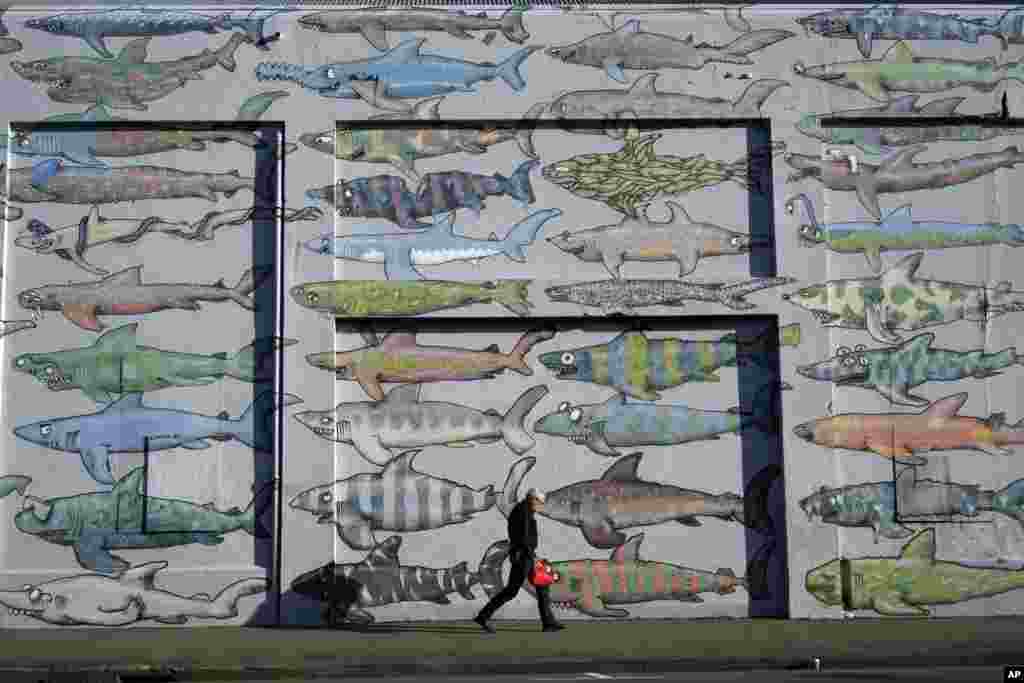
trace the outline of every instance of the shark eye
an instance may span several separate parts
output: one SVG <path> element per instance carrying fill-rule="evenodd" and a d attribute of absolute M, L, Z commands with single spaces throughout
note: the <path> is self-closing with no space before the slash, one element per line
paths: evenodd
<path fill-rule="evenodd" d="M 55 368 L 53 366 L 49 366 L 45 368 L 45 373 L 48 375 L 52 376 L 55 372 Z"/>
<path fill-rule="evenodd" d="M 563 401 L 563 402 L 559 404 L 558 409 L 559 412 L 564 412 L 570 409 L 570 403 L 566 401 Z"/>
<path fill-rule="evenodd" d="M 852 352 L 850 348 L 845 346 L 841 346 L 836 349 L 836 354 L 840 356 L 845 356 L 851 354 Z"/>
<path fill-rule="evenodd" d="M 573 422 L 577 422 L 581 419 L 582 415 L 582 410 L 579 408 L 574 408 L 569 414 L 569 419 Z"/>
<path fill-rule="evenodd" d="M 328 79 L 332 79 L 336 78 L 336 73 L 334 69 L 330 67 L 328 67 L 325 72 Z"/>
<path fill-rule="evenodd" d="M 343 196 L 347 199 L 351 199 L 353 196 L 352 190 L 348 188 L 346 188 L 343 193 Z"/>
<path fill-rule="evenodd" d="M 327 425 L 331 423 L 332 419 L 326 416 L 321 418 L 321 424 Z"/>
<path fill-rule="evenodd" d="M 730 241 L 731 246 L 735 248 L 740 246 L 742 241 L 741 238 L 737 237 L 733 237 Z"/>
<path fill-rule="evenodd" d="M 319 497 L 319 502 L 326 504 L 330 503 L 333 497 L 332 493 L 329 491 L 324 491 Z"/>
<path fill-rule="evenodd" d="M 857 344 L 854 348 L 855 353 L 856 352 L 861 353 L 865 351 L 867 347 L 863 344 Z"/>
<path fill-rule="evenodd" d="M 48 424 L 40 425 L 40 434 L 43 436 L 48 436 L 52 431 L 52 425 Z"/>
<path fill-rule="evenodd" d="M 23 358 L 18 358 L 15 363 L 15 365 L 19 367 L 23 367 L 27 362 L 27 359 Z"/>
<path fill-rule="evenodd" d="M 308 292 L 306 296 L 308 303 L 312 305 L 316 305 L 319 300 L 319 295 L 314 292 Z"/>
<path fill-rule="evenodd" d="M 323 144 L 328 144 L 333 142 L 332 137 L 325 135 L 316 137 L 316 142 Z"/>
<path fill-rule="evenodd" d="M 29 600 L 33 602 L 37 602 L 41 596 L 41 592 L 37 587 L 31 590 L 28 596 Z"/>
<path fill-rule="evenodd" d="M 564 352 L 561 357 L 561 363 L 564 365 L 573 365 L 575 361 L 575 355 L 570 352 Z"/>
<path fill-rule="evenodd" d="M 861 355 L 858 359 L 858 363 L 862 366 L 864 367 L 868 366 L 869 362 L 865 356 Z"/>

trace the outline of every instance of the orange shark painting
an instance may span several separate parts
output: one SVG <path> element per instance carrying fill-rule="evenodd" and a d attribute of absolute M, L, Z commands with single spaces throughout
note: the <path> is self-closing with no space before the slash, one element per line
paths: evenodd
<path fill-rule="evenodd" d="M 991 455 L 1011 456 L 1014 452 L 1007 445 L 1024 443 L 1024 419 L 1012 425 L 1006 424 L 1005 413 L 995 413 L 986 419 L 958 415 L 958 411 L 968 399 L 968 393 L 959 393 L 938 400 L 920 413 L 884 413 L 880 414 L 850 413 L 821 418 L 794 427 L 794 433 L 802 439 L 826 447 L 872 452 L 905 465 L 923 465 L 927 460 L 920 455 L 931 451 L 960 450 L 982 451 Z"/>

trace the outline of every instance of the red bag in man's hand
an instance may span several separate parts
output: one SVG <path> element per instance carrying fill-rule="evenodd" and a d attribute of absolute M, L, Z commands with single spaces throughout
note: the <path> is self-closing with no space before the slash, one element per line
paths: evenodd
<path fill-rule="evenodd" d="M 536 587 L 546 587 L 558 581 L 561 576 L 552 567 L 548 561 L 543 559 L 538 559 L 534 561 L 529 573 L 528 579 L 531 584 Z"/>

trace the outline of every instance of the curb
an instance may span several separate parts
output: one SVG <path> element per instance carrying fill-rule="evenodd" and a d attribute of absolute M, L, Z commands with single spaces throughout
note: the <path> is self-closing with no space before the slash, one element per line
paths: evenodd
<path fill-rule="evenodd" d="M 623 674 L 722 671 L 812 670 L 810 658 L 782 660 L 756 658 L 710 659 L 684 658 L 634 659 L 574 659 L 556 658 L 500 661 L 447 657 L 383 661 L 371 658 L 349 658 L 336 664 L 323 663 L 300 670 L 269 667 L 206 668 L 87 666 L 62 665 L 59 672 L 52 667 L 20 667 L 16 669 L 0 669 L 0 679 L 6 683 L 145 683 L 260 680 L 350 676 L 383 677 L 429 675 L 450 675 L 582 674 L 595 671 L 605 674 Z M 1022 657 L 1020 650 L 959 655 L 930 655 L 925 663 L 920 656 L 878 657 L 829 657 L 824 652 L 821 658 L 822 669 L 872 669 L 969 666 L 974 667 L 1020 664 Z"/>

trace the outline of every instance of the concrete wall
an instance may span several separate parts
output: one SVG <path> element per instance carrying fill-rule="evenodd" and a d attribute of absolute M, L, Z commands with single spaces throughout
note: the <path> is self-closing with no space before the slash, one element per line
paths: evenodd
<path fill-rule="evenodd" d="M 797 301 L 819 282 L 876 276 L 864 255 L 801 245 L 802 192 L 821 223 L 871 222 L 872 149 L 838 146 L 856 157 L 857 173 L 821 159 L 826 145 L 796 128 L 802 116 L 878 107 L 914 92 L 922 79 L 887 90 L 867 73 L 858 91 L 810 77 L 816 65 L 863 60 L 854 40 L 806 33 L 794 21 L 826 7 L 758 5 L 745 10 L 619 14 L 530 9 L 522 46 L 482 29 L 466 40 L 440 31 L 387 31 L 389 46 L 425 36 L 424 52 L 497 65 L 525 46 L 564 47 L 638 19 L 639 28 L 699 44 L 671 44 L 675 56 L 716 55 L 781 30 L 745 64 L 721 62 L 659 70 L 655 89 L 687 122 L 668 122 L 649 152 L 637 142 L 551 125 L 552 107 L 532 135 L 539 162 L 529 173 L 533 202 L 491 196 L 478 216 L 467 207 L 455 212 L 456 232 L 482 241 L 541 211 L 555 209 L 520 263 L 503 257 L 418 267 L 426 279 L 472 283 L 530 280 L 522 315 L 491 301 L 400 319 L 367 320 L 347 306 L 363 302 L 372 317 L 390 296 L 407 302 L 416 283 L 385 279 L 384 267 L 314 252 L 322 235 L 410 234 L 387 220 L 344 216 L 306 191 L 361 177 L 400 173 L 393 166 L 326 155 L 299 139 L 388 113 L 424 98 L 339 99 L 263 75 L 295 72 L 269 63 L 318 67 L 377 55 L 363 36 L 303 30 L 298 19 L 320 8 L 302 6 L 269 18 L 263 30 L 276 41 L 236 46 L 233 71 L 200 62 L 201 78 L 160 81 L 167 89 L 125 100 L 122 79 L 58 88 L 22 77 L 45 70 L 37 60 L 65 58 L 43 81 L 109 67 L 87 43 L 25 24 L 63 11 L 56 7 L 11 7 L 6 13 L 4 115 L 10 123 L 51 122 L 8 143 L 3 308 L 5 327 L 3 388 L 2 555 L 3 626 L 318 623 L 323 604 L 292 589 L 293 580 L 326 564 L 359 564 L 354 619 L 469 619 L 483 604 L 501 558 L 493 544 L 507 536 L 503 509 L 530 486 L 549 492 L 549 516 L 540 518 L 541 555 L 554 561 L 610 559 L 616 541 L 644 534 L 638 557 L 672 566 L 674 600 L 605 601 L 619 618 L 784 616 L 840 619 L 843 575 L 838 562 L 807 574 L 837 557 L 851 559 L 846 594 L 854 614 L 926 612 L 939 616 L 1020 612 L 1019 575 L 1003 570 L 1021 561 L 1020 492 L 1003 489 L 1023 475 L 1012 454 L 1017 434 L 1014 353 L 978 358 L 1014 347 L 1018 300 L 1011 245 L 949 247 L 951 238 L 882 253 L 882 316 L 901 311 L 929 328 L 856 329 L 827 326 Z M 606 454 L 533 428 L 542 416 L 605 403 L 625 387 L 559 379 L 539 357 L 607 343 L 633 328 L 653 339 L 774 339 L 795 324 L 801 335 L 756 354 L 761 366 L 722 367 L 715 381 L 683 381 L 661 391 L 656 404 L 719 412 L 724 431 L 735 431 L 735 406 L 744 417 L 741 433 L 671 445 L 643 442 Z M 524 392 L 541 385 L 548 389 L 523 420 L 531 439 L 515 450 L 494 430 L 442 437 L 428 424 L 388 453 L 355 417 L 333 412 L 373 399 L 374 381 L 315 368 L 309 354 L 365 348 L 367 326 L 379 334 L 416 331 L 418 344 L 509 353 L 527 331 L 555 330 L 525 355 L 531 374 L 508 370 L 488 380 L 424 382 L 418 400 L 470 407 L 495 424 Z M 681 224 L 670 238 L 674 254 L 710 246 L 695 237 L 698 222 L 774 240 L 745 254 L 701 257 L 680 282 L 724 286 L 772 276 L 792 279 L 749 293 L 743 303 L 691 300 L 628 310 L 643 320 L 607 318 L 607 309 L 551 300 L 548 287 L 608 279 L 604 265 L 559 249 L 557 235 L 621 222 L 625 214 L 584 192 L 627 188 L 632 173 L 638 186 L 666 185 L 649 207 L 648 219 Z M 938 175 L 933 188 L 880 194 L 881 216 L 911 204 L 913 220 L 996 225 L 990 230 L 931 225 L 989 241 L 1019 242 L 1015 128 L 998 131 L 952 124 L 946 136 L 903 163 L 926 164 L 1004 152 L 1002 167 L 957 186 L 958 170 Z M 765 496 L 760 507 L 711 498 L 707 505 L 735 505 L 748 524 L 698 513 L 698 524 L 677 523 L 668 498 L 602 539 L 559 521 L 557 489 L 602 478 L 621 457 L 640 452 L 639 479 L 711 495 Z M 520 120 L 534 106 L 573 91 L 623 91 L 654 68 L 627 69 L 620 84 L 601 69 L 563 61 L 538 49 L 519 68 L 527 86 L 517 91 L 497 77 L 439 101 L 440 121 Z M 973 61 L 982 81 L 1003 64 L 1012 78 L 1022 55 L 1021 21 L 1012 14 L 1000 24 L 1008 50 L 995 39 L 910 41 L 914 57 Z M 921 400 L 891 401 L 896 382 L 880 380 L 879 390 L 810 379 L 795 368 L 835 358 L 836 368 L 931 365 L 934 380 L 908 390 Z M 122 123 L 163 139 L 167 152 L 99 159 L 116 169 L 83 166 L 81 155 L 26 154 L 25 142 L 81 150 L 83 135 L 126 149 Z M 511 175 L 529 157 L 510 139 L 485 151 L 417 159 L 416 171 Z M 985 88 L 965 86 L 921 93 L 915 107 L 952 97 L 965 98 L 951 114 L 978 115 L 997 110 L 1004 91 L 1011 114 L 1024 106 L 1014 80 Z M 153 35 L 144 60 L 165 63 L 220 48 L 232 38 L 224 23 L 218 34 Z M 799 502 L 816 491 L 866 483 L 885 485 L 820 498 L 888 534 L 808 518 Z M 384 282 L 386 296 L 344 290 L 340 310 L 310 307 L 310 282 Z M 549 178 L 566 161 L 584 154 L 614 154 L 601 158 L 576 194 Z M 246 310 L 244 297 L 184 285 L 236 284 L 248 268 L 274 270 L 251 296 L 259 310 Z M 742 161 L 753 150 L 765 173 L 765 118 L 775 145 L 770 181 L 751 198 Z M 261 357 L 258 381 L 241 380 L 237 352 L 255 340 L 261 353 L 274 336 L 296 341 Z M 679 264 L 626 261 L 621 277 L 678 281 Z M 799 158 L 830 169 L 836 188 L 852 173 L 863 190 L 828 189 L 814 177 L 791 178 Z M 224 176 L 188 179 L 209 196 L 150 197 L 188 193 L 145 165 Z M 110 388 L 143 387 L 145 407 L 178 410 L 132 432 L 143 410 Z M 708 590 L 732 583 L 718 568 L 765 577 L 766 594 Z M 618 591 L 598 578 L 573 585 L 586 612 L 598 614 L 601 596 Z M 376 497 L 418 513 L 369 529 Z M 442 489 L 465 486 L 469 514 L 445 516 Z M 961 422 L 909 418 L 930 405 L 935 417 L 954 415 L 947 397 L 965 391 Z M 893 494 L 899 511 L 964 512 L 889 525 Z M 523 591 L 498 617 L 533 618 L 535 600 Z M 875 39 L 869 58 L 907 61 L 893 40 Z M 303 400 L 269 414 L 265 391 L 286 392 Z M 921 459 L 893 490 L 893 455 Z M 356 491 L 330 483 L 376 473 L 383 483 Z M 921 531 L 897 573 L 863 558 L 894 558 Z M 726 106 L 769 88 L 768 78 L 787 82 L 747 109 Z M 248 18 L 252 7 L 190 8 L 190 12 Z M 923 250 L 916 281 L 894 263 Z M 686 602 L 693 569 L 702 572 L 701 603 Z M 434 478 L 424 504 L 415 491 L 416 472 Z M 401 539 L 396 562 L 411 568 L 393 585 L 393 536 Z M 995 23 L 1007 8 L 992 6 L 968 12 Z M 255 401 L 262 423 L 233 422 Z M 142 285 L 171 284 L 163 290 L 139 289 L 129 269 L 140 264 Z M 120 452 L 143 436 L 150 436 L 148 453 Z M 106 44 L 115 56 L 133 39 L 108 36 Z M 339 510 L 320 494 L 357 495 Z M 425 602 L 435 578 L 450 597 Z M 84 449 L 99 466 L 91 477 L 76 452 Z M 72 387 L 45 383 L 58 365 Z M 603 504 L 623 495 L 604 485 L 595 493 Z M 392 336 L 396 356 L 424 363 Z M 384 382 L 397 407 L 410 393 Z M 342 417 L 356 439 L 335 441 Z M 631 247 L 647 228 L 639 224 L 622 243 Z M 128 66 L 126 80 L 159 73 Z M 898 212 L 888 222 L 898 234 L 907 219 Z M 899 181 L 914 170 L 898 163 L 891 171 Z M 627 564 L 622 571 L 655 572 L 651 565 Z M 856 288 L 829 289 L 834 302 Z M 142 347 L 207 357 L 159 355 Z M 213 122 L 237 124 L 213 136 Z M 570 608 L 560 618 L 592 618 Z M 929 7 L 942 16 L 968 10 Z M 143 55 L 137 42 L 123 63 Z"/>

